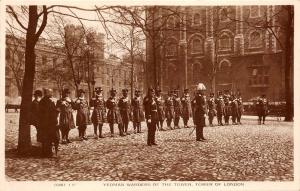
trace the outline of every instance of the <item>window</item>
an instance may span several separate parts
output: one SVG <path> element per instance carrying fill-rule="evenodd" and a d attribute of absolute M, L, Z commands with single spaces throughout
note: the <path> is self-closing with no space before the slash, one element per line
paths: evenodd
<path fill-rule="evenodd" d="M 262 40 L 261 33 L 260 33 L 256 31 L 255 31 L 251 33 L 250 32 L 249 41 L 249 47 L 252 48 L 258 48 L 262 47 L 263 43 Z"/>
<path fill-rule="evenodd" d="M 176 25 L 174 16 L 170 16 L 167 21 L 167 27 L 173 29 L 171 28 L 175 28 Z"/>
<path fill-rule="evenodd" d="M 248 84 L 252 87 L 264 87 L 268 85 L 269 83 L 269 72 L 268 68 L 264 67 L 257 67 L 259 68 L 254 68 L 250 70 L 250 76 L 249 74 Z"/>
<path fill-rule="evenodd" d="M 201 17 L 199 13 L 195 13 L 197 14 L 194 14 L 193 19 L 193 25 L 201 25 Z"/>
<path fill-rule="evenodd" d="M 47 63 L 47 56 L 43 55 L 42 58 L 42 64 L 44 67 Z"/>
<path fill-rule="evenodd" d="M 169 56 L 173 56 L 177 55 L 177 45 L 174 43 L 172 42 L 168 44 L 166 48 L 166 55 Z"/>
<path fill-rule="evenodd" d="M 193 40 L 192 43 L 192 48 L 191 46 L 192 50 L 192 53 L 203 53 L 203 41 L 201 39 L 197 38 Z"/>
<path fill-rule="evenodd" d="M 253 18 L 260 17 L 261 15 L 260 10 L 260 6 L 250 6 L 250 17 Z"/>
<path fill-rule="evenodd" d="M 232 48 L 232 41 L 231 37 L 227 34 L 224 34 L 220 37 L 218 45 L 219 46 L 219 50 L 231 50 Z"/>

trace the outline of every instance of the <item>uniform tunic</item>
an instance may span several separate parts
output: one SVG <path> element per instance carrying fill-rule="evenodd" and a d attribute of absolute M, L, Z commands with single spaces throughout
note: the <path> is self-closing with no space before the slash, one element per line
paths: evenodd
<path fill-rule="evenodd" d="M 185 95 L 181 98 L 182 108 L 182 117 L 185 119 L 189 119 L 191 117 L 192 113 L 191 103 L 191 99 L 189 95 Z"/>
<path fill-rule="evenodd" d="M 268 100 L 265 98 L 261 98 L 258 100 L 257 109 L 258 116 L 266 116 L 268 112 Z"/>
<path fill-rule="evenodd" d="M 107 119 L 108 123 L 115 124 L 113 123 L 122 124 L 122 121 L 119 109 L 117 103 L 117 99 L 113 97 L 110 97 L 106 102 L 106 107 L 108 108 Z"/>
<path fill-rule="evenodd" d="M 106 117 L 105 101 L 102 95 L 91 100 L 91 107 L 94 107 L 91 118 L 92 123 L 95 124 L 101 124 L 105 123 Z"/>
<path fill-rule="evenodd" d="M 79 98 L 75 101 L 74 108 L 76 111 L 77 109 L 76 121 L 76 125 L 78 126 L 82 126 L 90 124 L 90 114 L 88 102 L 85 99 Z"/>
<path fill-rule="evenodd" d="M 56 107 L 60 113 L 59 118 L 59 126 L 60 128 L 71 129 L 75 128 L 75 124 L 72 112 L 72 106 L 74 106 L 74 104 L 71 100 L 66 98 L 61 98 L 63 99 L 58 100 Z"/>
<path fill-rule="evenodd" d="M 212 118 L 216 115 L 216 108 L 215 99 L 214 98 L 210 98 L 208 101 L 208 115 L 211 119 Z"/>
<path fill-rule="evenodd" d="M 206 107 L 206 101 L 203 95 L 198 95 L 193 99 L 192 103 L 193 109 L 193 120 L 195 125 L 198 126 L 205 126 L 205 121 Z"/>
<path fill-rule="evenodd" d="M 216 99 L 216 108 L 217 114 L 219 117 L 223 115 L 224 114 L 224 110 L 225 106 L 224 100 L 222 96 L 220 96 L 220 97 Z"/>
<path fill-rule="evenodd" d="M 147 143 L 148 145 L 152 145 L 155 144 L 155 137 L 156 125 L 158 121 L 158 106 L 156 100 L 147 96 L 147 97 L 144 98 L 145 116 L 147 121 L 148 132 L 147 137 Z"/>
<path fill-rule="evenodd" d="M 120 112 L 123 123 L 128 123 L 131 119 L 132 118 L 131 115 L 131 104 L 129 99 L 127 98 L 129 97 L 123 97 L 119 99 L 118 105 Z"/>
<path fill-rule="evenodd" d="M 141 122 L 145 120 L 145 117 L 143 111 L 143 103 L 141 97 L 134 97 L 132 100 L 131 105 L 132 103 L 133 117 L 133 122 Z"/>
<path fill-rule="evenodd" d="M 182 107 L 180 98 L 178 97 L 179 98 L 174 98 L 174 108 L 175 118 L 177 118 L 181 117 L 182 113 Z"/>
<path fill-rule="evenodd" d="M 165 119 L 164 104 L 165 104 L 163 99 L 160 95 L 159 97 L 156 97 L 156 101 L 158 108 L 158 119 L 159 121 L 163 121 Z"/>
<path fill-rule="evenodd" d="M 171 119 L 173 119 L 175 115 L 174 112 L 174 102 L 172 98 L 173 97 L 168 97 L 165 102 L 165 107 L 166 105 L 165 112 L 166 118 L 170 120 Z"/>

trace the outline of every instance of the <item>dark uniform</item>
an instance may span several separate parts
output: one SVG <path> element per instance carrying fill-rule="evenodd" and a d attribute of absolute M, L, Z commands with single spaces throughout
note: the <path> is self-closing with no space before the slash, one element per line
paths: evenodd
<path fill-rule="evenodd" d="M 93 122 L 95 138 L 97 139 L 98 138 L 97 131 L 99 127 L 99 138 L 103 138 L 102 133 L 102 127 L 106 120 L 106 110 L 104 96 L 103 98 L 102 91 L 103 91 L 101 87 L 97 87 L 99 88 L 95 88 L 96 95 L 94 99 L 93 97 L 90 103 L 90 106 L 93 107 L 93 110 L 91 118 L 92 124 Z"/>
<path fill-rule="evenodd" d="M 124 129 L 124 133 L 128 135 L 129 135 L 128 130 L 128 125 L 131 120 L 132 116 L 131 115 L 131 105 L 130 100 L 127 95 L 128 94 L 128 90 L 127 89 L 123 89 L 122 91 L 123 93 L 123 97 L 119 99 L 118 106 L 119 107 L 122 120 L 123 127 Z"/>
<path fill-rule="evenodd" d="M 237 125 L 237 122 L 236 122 L 238 115 L 238 103 L 236 97 L 233 95 L 232 94 L 231 101 L 231 109 L 232 121 L 233 125 Z"/>
<path fill-rule="evenodd" d="M 171 92 L 169 92 L 168 96 L 165 102 L 165 113 L 167 121 L 167 124 L 168 128 L 173 129 L 171 126 L 171 123 L 174 118 L 175 115 L 174 110 L 174 102 L 173 97 Z"/>
<path fill-rule="evenodd" d="M 143 110 L 143 102 L 141 97 L 140 96 L 140 91 L 138 90 L 135 91 L 135 96 L 132 100 L 131 102 L 133 115 L 133 121 L 134 133 L 141 133 L 141 122 L 145 120 L 145 118 Z"/>
<path fill-rule="evenodd" d="M 34 126 L 35 126 L 37 132 L 36 136 L 37 138 L 37 142 L 41 142 L 42 140 L 41 141 L 40 124 L 40 112 L 39 105 L 40 99 L 42 96 L 42 91 L 38 90 L 37 89 L 34 93 L 34 95 L 35 99 L 32 102 L 30 108 L 30 124 Z"/>
<path fill-rule="evenodd" d="M 88 126 L 90 123 L 90 114 L 88 101 L 84 98 L 84 94 L 85 92 L 81 89 L 80 88 L 79 93 L 80 97 L 77 98 L 74 105 L 74 109 L 77 110 L 76 121 L 76 126 L 78 126 L 80 140 L 87 140 L 86 133 L 87 124 Z"/>
<path fill-rule="evenodd" d="M 148 130 L 147 145 L 149 146 L 153 145 L 157 145 L 155 142 L 155 137 L 156 127 L 158 120 L 158 106 L 155 99 L 155 94 L 153 89 L 149 89 L 148 92 L 148 94 L 144 99 L 145 116 L 147 123 Z"/>
<path fill-rule="evenodd" d="M 205 140 L 204 136 L 203 135 L 203 128 L 205 125 L 206 106 L 206 102 L 205 98 L 202 93 L 197 93 L 195 97 L 192 102 L 193 112 L 193 119 L 194 123 L 196 126 L 196 139 L 197 141 L 201 141 Z"/>
<path fill-rule="evenodd" d="M 244 110 L 243 105 L 242 99 L 240 96 L 237 100 L 238 106 L 238 110 L 237 123 L 239 124 L 243 124 L 241 122 L 241 118 Z"/>
<path fill-rule="evenodd" d="M 209 122 L 210 126 L 213 126 L 213 121 L 215 115 L 216 117 L 216 106 L 215 102 L 216 102 L 214 97 L 214 93 L 212 93 L 211 92 L 210 97 L 208 101 L 208 112 Z"/>
<path fill-rule="evenodd" d="M 158 121 L 157 125 L 159 129 L 160 130 L 164 131 L 165 129 L 163 127 L 163 123 L 165 119 L 165 113 L 164 108 L 165 104 L 164 100 L 161 95 L 161 90 L 157 89 L 159 90 L 156 90 L 156 102 L 158 106 Z"/>
<path fill-rule="evenodd" d="M 265 97 L 265 95 L 262 95 L 262 97 L 258 99 L 257 108 L 258 120 L 258 122 L 260 125 L 262 120 L 264 125 L 265 123 L 265 119 L 267 115 L 268 111 L 268 101 Z"/>
<path fill-rule="evenodd" d="M 59 143 L 60 136 L 59 134 L 59 130 L 57 116 L 58 118 L 58 112 L 56 107 L 55 102 L 52 97 L 52 90 L 48 89 L 45 89 L 45 95 L 41 100 L 39 104 L 40 118 L 40 123 L 42 147 L 43 156 L 48 157 L 52 157 L 53 153 L 52 151 L 53 145 L 56 149 L 56 153 L 57 152 Z"/>
<path fill-rule="evenodd" d="M 222 118 L 224 114 L 225 105 L 223 97 L 221 93 L 222 92 L 219 92 L 219 96 L 216 100 L 216 107 L 217 115 L 218 125 L 222 125 L 223 127 Z"/>
<path fill-rule="evenodd" d="M 179 96 L 179 90 L 175 90 L 174 93 L 174 99 L 173 97 L 174 103 L 174 115 L 175 113 L 174 120 L 174 128 L 180 128 L 179 125 L 179 121 L 182 114 L 182 109 L 181 100 Z"/>
<path fill-rule="evenodd" d="M 188 121 L 189 119 L 192 115 L 191 100 L 190 96 L 188 92 L 188 89 L 186 89 L 184 90 L 184 94 L 181 98 L 182 108 L 182 116 L 184 124 L 184 127 L 187 128 L 188 128 Z"/>
<path fill-rule="evenodd" d="M 231 113 L 231 103 L 229 97 L 225 95 L 224 98 L 224 106 L 225 104 L 224 109 L 224 116 L 225 124 L 228 125 L 229 125 L 229 120 Z"/>
<path fill-rule="evenodd" d="M 120 136 L 124 136 L 124 132 L 122 123 L 122 119 L 120 113 L 117 103 L 116 94 L 116 90 L 113 89 L 110 91 L 111 95 L 106 102 L 106 107 L 108 108 L 107 119 L 108 122 L 110 127 L 111 135 L 113 138 L 114 134 L 114 124 L 118 124 L 119 132 Z"/>
<path fill-rule="evenodd" d="M 75 128 L 75 124 L 73 116 L 73 110 L 74 104 L 70 98 L 69 99 L 68 94 L 70 94 L 70 91 L 67 89 L 66 88 L 63 92 L 63 98 L 59 100 L 58 101 L 56 106 L 59 112 L 59 126 L 61 131 L 62 137 L 62 142 L 63 144 L 70 143 L 72 142 L 68 139 L 69 133 L 70 130 Z"/>

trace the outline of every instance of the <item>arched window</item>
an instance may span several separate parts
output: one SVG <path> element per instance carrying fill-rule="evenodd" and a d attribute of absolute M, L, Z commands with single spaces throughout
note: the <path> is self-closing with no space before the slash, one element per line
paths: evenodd
<path fill-rule="evenodd" d="M 229 71 L 231 68 L 231 64 L 232 66 L 231 62 L 230 62 L 227 60 L 223 60 L 219 63 L 219 67 L 220 71 Z"/>
<path fill-rule="evenodd" d="M 194 40 L 193 38 L 191 45 L 192 53 L 203 53 L 203 40 L 199 38 L 195 38 Z"/>
<path fill-rule="evenodd" d="M 254 6 L 250 6 L 250 17 L 253 18 L 260 17 L 261 16 L 260 7 L 261 6 L 256 5 Z"/>
<path fill-rule="evenodd" d="M 167 27 L 173 29 L 171 28 L 175 28 L 175 24 L 176 25 L 174 16 L 170 16 L 167 21 Z"/>
<path fill-rule="evenodd" d="M 226 50 L 231 50 L 232 48 L 232 40 L 231 36 L 225 33 L 221 35 L 218 41 L 219 50 L 223 51 Z"/>
<path fill-rule="evenodd" d="M 249 39 L 249 47 L 252 48 L 258 48 L 262 47 L 263 43 L 262 40 L 262 36 L 260 32 L 255 31 L 251 33 L 250 32 Z"/>
<path fill-rule="evenodd" d="M 201 25 L 201 17 L 199 13 L 195 13 L 197 14 L 194 14 L 193 19 L 193 25 Z"/>

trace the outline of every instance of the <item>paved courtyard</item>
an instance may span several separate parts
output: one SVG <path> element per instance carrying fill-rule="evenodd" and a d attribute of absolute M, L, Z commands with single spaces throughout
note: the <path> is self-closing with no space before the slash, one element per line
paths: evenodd
<path fill-rule="evenodd" d="M 6 116 L 6 127 L 5 144 L 6 155 L 5 164 L 6 176 L 8 180 L 62 180 L 66 181 L 71 180 L 90 181 L 113 180 L 180 180 L 182 181 L 207 180 L 211 181 L 222 180 L 259 181 L 293 181 L 293 123 L 272 121 L 267 121 L 267 125 L 257 125 L 256 119 L 243 119 L 243 125 L 205 127 L 204 132 L 208 140 L 204 142 L 195 142 L 195 132 L 190 136 L 191 128 L 163 131 L 156 134 L 158 146 L 146 146 L 146 128 L 144 123 L 142 129 L 145 133 L 139 134 L 132 134 L 125 137 L 109 137 L 109 127 L 105 123 L 104 130 L 106 138 L 95 140 L 93 136 L 93 126 L 88 127 L 87 134 L 90 140 L 82 142 L 78 140 L 78 133 L 76 129 L 71 131 L 72 144 L 60 146 L 59 157 L 46 159 L 36 157 L 20 158 L 14 153 L 17 146 L 18 126 L 18 114 L 9 112 Z M 36 145 L 35 130 L 32 127 L 32 137 L 33 145 Z M 116 135 L 118 132 L 117 127 L 115 127 Z"/>

